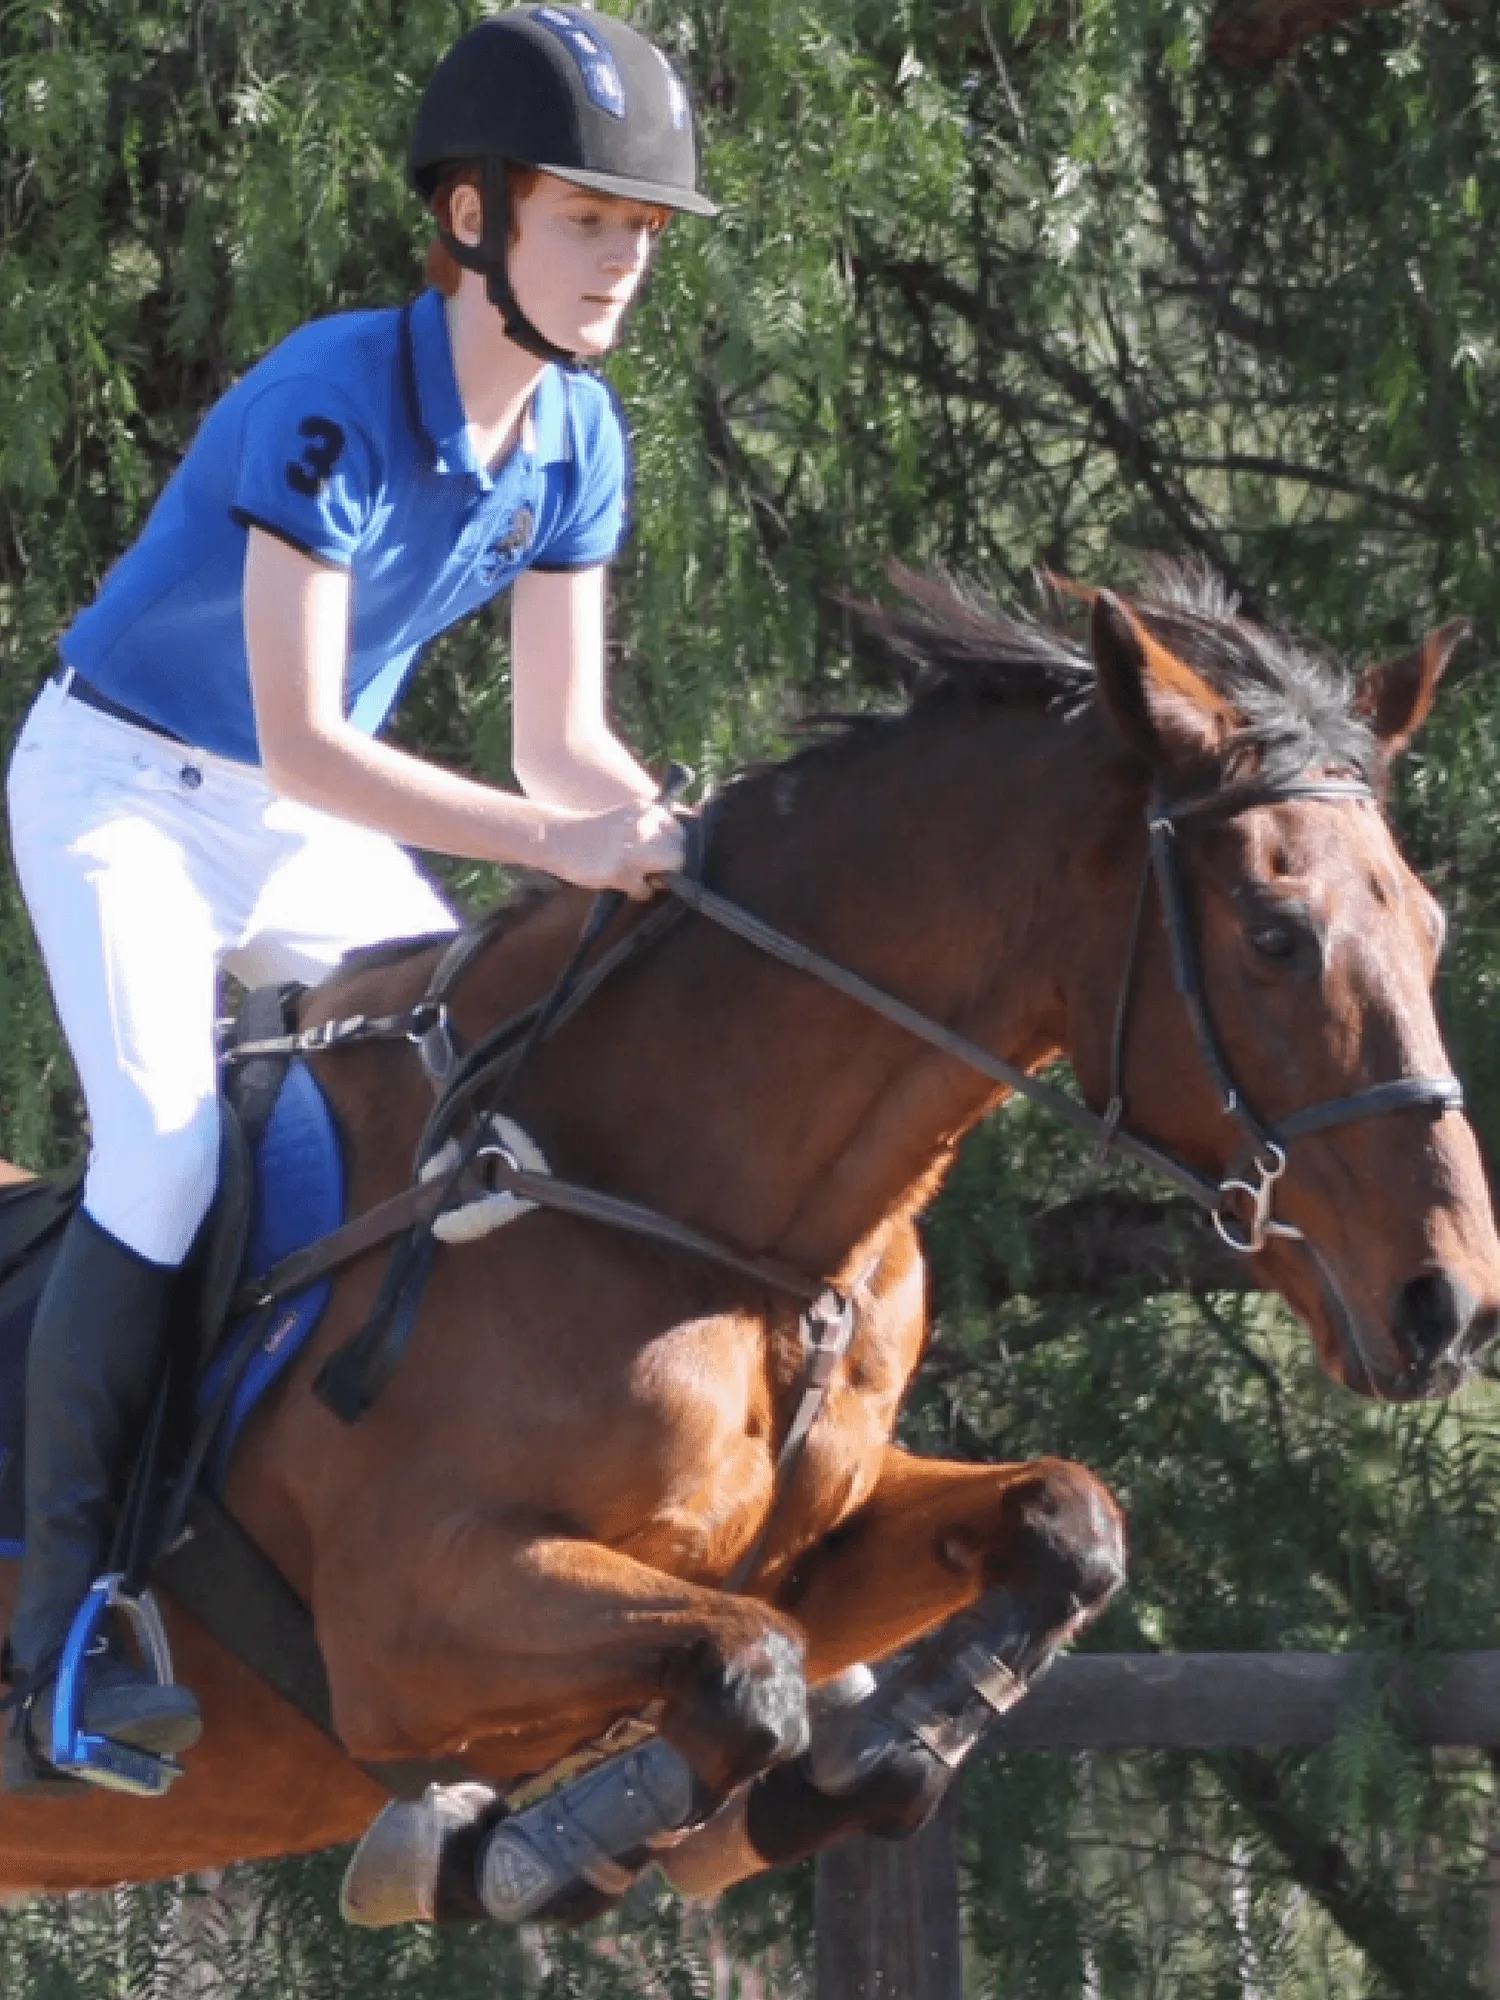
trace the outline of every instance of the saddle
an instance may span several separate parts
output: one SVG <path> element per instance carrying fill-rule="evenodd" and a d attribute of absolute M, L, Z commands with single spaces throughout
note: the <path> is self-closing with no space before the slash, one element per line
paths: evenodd
<path fill-rule="evenodd" d="M 246 1284 L 338 1227 L 345 1211 L 342 1148 L 333 1114 L 306 1065 L 285 1053 L 226 1064 L 223 1071 L 220 1174 L 215 1200 L 184 1269 L 155 1417 L 143 1440 L 109 1571 L 126 1579 L 126 1593 L 91 1592 L 69 1644 L 81 1654 L 109 1608 L 130 1609 L 147 1581 L 163 1588 L 333 1741 L 331 1700 L 310 1614 L 280 1573 L 219 1504 L 232 1450 L 250 1413 L 312 1336 L 333 1287 L 327 1276 L 257 1315 L 242 1310 Z M 67 1222 L 81 1196 L 82 1169 L 0 1190 L 0 1557 L 19 1558 L 24 1548 L 24 1403 L 27 1347 L 38 1301 Z M 248 996 L 234 1029 L 238 1042 L 285 1037 L 296 989 L 268 988 Z M 178 1771 L 138 1752 L 122 1760 L 101 1746 L 119 1788 L 152 1795 L 166 1789 Z M 443 1764 L 372 1766 L 372 1775 L 402 1797 L 454 1776 L 454 1766 Z M 170 1655 L 155 1660 L 159 1677 L 170 1678 Z M 149 1638 L 159 1623 L 131 1621 Z"/>

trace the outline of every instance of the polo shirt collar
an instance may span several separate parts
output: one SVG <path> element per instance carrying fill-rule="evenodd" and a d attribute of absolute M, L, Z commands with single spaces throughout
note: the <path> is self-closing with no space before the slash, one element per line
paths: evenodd
<path fill-rule="evenodd" d="M 472 448 L 454 366 L 442 293 L 434 288 L 425 291 L 408 310 L 405 333 L 414 401 L 413 418 L 432 451 L 438 471 L 469 475 L 487 487 L 493 483 L 488 470 L 479 464 Z M 549 363 L 538 382 L 516 451 L 542 465 L 571 457 L 568 417 L 569 391 L 564 371 Z"/>

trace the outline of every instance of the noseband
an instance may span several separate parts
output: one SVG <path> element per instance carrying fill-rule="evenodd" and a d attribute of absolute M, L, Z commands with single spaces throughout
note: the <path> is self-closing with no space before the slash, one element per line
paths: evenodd
<path fill-rule="evenodd" d="M 1169 802 L 1154 796 L 1147 808 L 1148 843 L 1115 1014 L 1109 1104 L 1103 1117 L 1063 1092 L 785 934 L 703 884 L 698 865 L 666 881 L 678 900 L 769 955 L 815 978 L 1050 1112 L 1095 1141 L 1102 1153 L 1118 1152 L 1166 1177 L 1207 1211 L 1222 1242 L 1240 1255 L 1259 1253 L 1270 1236 L 1305 1243 L 1301 1230 L 1271 1215 L 1276 1185 L 1285 1171 L 1290 1147 L 1298 1139 L 1386 1113 L 1425 1107 L 1437 1114 L 1462 1108 L 1463 1089 L 1454 1075 L 1401 1077 L 1313 1104 L 1271 1124 L 1258 1116 L 1235 1081 L 1209 1009 L 1178 849 L 1182 824 L 1228 819 L 1257 806 L 1298 798 L 1374 800 L 1372 789 L 1360 780 L 1328 778 L 1247 785 Z M 1176 989 L 1184 1002 L 1199 1054 L 1223 1109 L 1240 1127 L 1245 1143 L 1217 1181 L 1125 1125 L 1123 1078 L 1130 1017 L 1144 937 L 1146 908 L 1153 883 L 1162 906 Z"/>

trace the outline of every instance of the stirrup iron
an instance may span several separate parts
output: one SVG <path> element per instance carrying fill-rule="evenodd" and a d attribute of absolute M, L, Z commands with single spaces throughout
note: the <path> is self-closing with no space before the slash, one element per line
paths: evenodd
<path fill-rule="evenodd" d="M 148 1588 L 135 1595 L 124 1590 L 124 1572 L 112 1572 L 95 1580 L 71 1624 L 57 1671 L 49 1743 L 38 1751 L 59 1771 L 104 1788 L 139 1797 L 161 1797 L 184 1771 L 173 1757 L 156 1754 L 84 1730 L 87 1660 L 111 1611 L 122 1614 L 139 1644 L 145 1665 L 160 1688 L 174 1684 L 170 1647 L 155 1597 Z"/>

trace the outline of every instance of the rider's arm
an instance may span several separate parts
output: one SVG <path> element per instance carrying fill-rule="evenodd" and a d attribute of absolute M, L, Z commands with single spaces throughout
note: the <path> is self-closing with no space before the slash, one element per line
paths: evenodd
<path fill-rule="evenodd" d="M 529 799 L 575 813 L 604 811 L 632 801 L 647 802 L 656 797 L 656 785 L 609 726 L 606 701 L 606 570 L 602 564 L 578 570 L 524 572 L 513 585 L 511 610 L 513 739 L 512 760 L 516 776 Z"/>
<path fill-rule="evenodd" d="M 476 859 L 536 866 L 591 887 L 611 882 L 640 894 L 645 876 L 677 865 L 681 835 L 665 814 L 614 793 L 610 809 L 571 813 L 470 780 L 368 736 L 345 720 L 343 702 L 352 586 L 348 570 L 308 555 L 268 533 L 252 528 L 248 538 L 244 594 L 245 629 L 258 732 L 266 777 L 276 791 L 340 817 L 381 830 L 407 845 Z"/>

